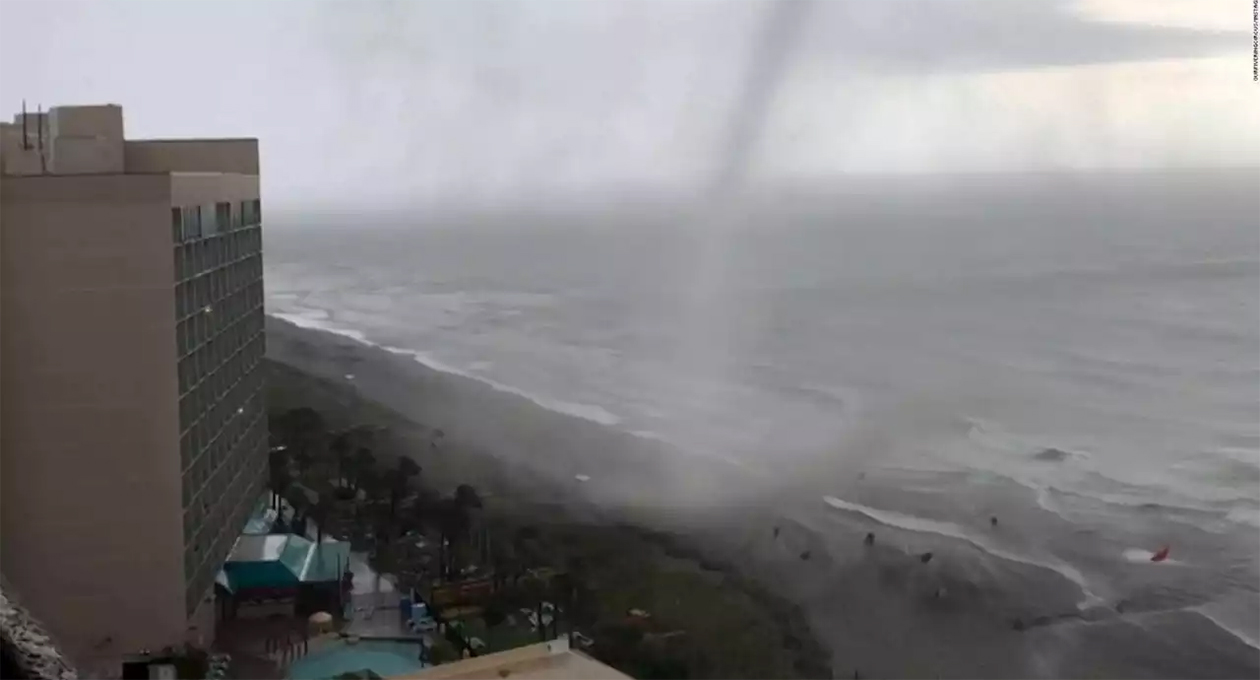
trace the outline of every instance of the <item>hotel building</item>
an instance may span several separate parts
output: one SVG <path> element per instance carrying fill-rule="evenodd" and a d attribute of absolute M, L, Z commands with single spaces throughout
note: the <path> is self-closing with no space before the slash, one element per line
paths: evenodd
<path fill-rule="evenodd" d="M 0 128 L 0 569 L 81 669 L 115 669 L 122 655 L 193 641 L 208 642 L 214 633 L 214 578 L 265 490 L 267 430 L 262 388 L 264 341 L 258 143 L 256 139 L 129 140 L 124 138 L 121 106 L 58 106 L 45 113 L 23 113 Z"/>

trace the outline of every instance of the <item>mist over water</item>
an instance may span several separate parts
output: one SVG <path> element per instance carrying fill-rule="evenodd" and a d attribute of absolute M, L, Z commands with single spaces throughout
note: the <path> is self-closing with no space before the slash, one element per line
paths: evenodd
<path fill-rule="evenodd" d="M 1132 612 L 1191 612 L 1233 644 L 1254 644 L 1260 618 L 1238 602 L 1257 597 L 1260 508 L 1260 235 L 1254 171 L 851 180 L 826 193 L 804 188 L 748 193 L 724 207 L 722 228 L 696 223 L 697 205 L 664 201 L 599 210 L 531 209 L 508 214 L 433 214 L 358 216 L 354 224 L 307 214 L 272 218 L 267 242 L 268 312 L 309 325 L 359 333 L 366 340 L 531 397 L 546 407 L 674 444 L 684 456 L 706 456 L 810 507 L 809 532 L 825 539 L 827 522 L 905 533 L 905 546 L 940 539 L 1012 564 L 1045 567 L 1079 588 L 1076 607 L 1125 606 Z M 706 270 L 704 296 L 694 296 L 697 241 L 722 237 L 720 268 Z M 1153 570 L 1148 556 L 1161 545 L 1173 545 L 1174 560 Z M 987 527 L 990 514 L 1002 518 L 1000 535 Z M 1235 655 L 1209 645 L 1197 653 Z"/>
<path fill-rule="evenodd" d="M 889 191 L 855 205 L 846 197 L 751 202 L 731 212 L 739 222 L 726 228 L 720 296 L 727 302 L 721 352 L 730 357 L 722 373 L 694 377 L 671 360 L 696 327 L 676 301 L 694 281 L 693 242 L 709 235 L 673 221 L 690 217 L 687 209 L 613 215 L 541 213 L 444 219 L 442 215 L 355 217 L 353 228 L 304 216 L 301 236 L 275 225 L 268 262 L 274 311 L 318 309 L 347 325 L 394 324 L 407 336 L 382 341 L 429 352 L 456 367 L 473 366 L 510 384 L 561 399 L 593 402 L 645 431 L 673 419 L 712 421 L 715 439 L 734 429 L 737 454 L 755 456 L 766 445 L 791 453 L 810 451 L 799 431 L 814 432 L 829 446 L 856 409 L 917 402 L 960 414 L 950 424 L 978 447 L 1002 448 L 1021 435 L 1074 452 L 1072 461 L 1105 466 L 1107 438 L 1162 442 L 1141 454 L 1147 461 L 1161 450 L 1186 465 L 1205 448 L 1231 460 L 1256 446 L 1257 362 L 1257 235 L 1245 186 L 1250 174 L 1221 189 L 1211 177 L 1177 195 L 1157 181 L 1140 190 L 1165 192 L 1161 196 L 1127 197 L 1137 190 L 1055 186 L 1005 187 L 1019 196 L 984 198 L 978 188 L 955 187 L 938 195 Z M 716 381 L 732 400 L 738 429 L 705 410 L 706 381 Z M 792 420 L 754 417 L 746 406 L 769 394 Z M 661 391 L 678 402 L 661 405 Z M 804 429 L 795 418 L 817 421 Z"/>

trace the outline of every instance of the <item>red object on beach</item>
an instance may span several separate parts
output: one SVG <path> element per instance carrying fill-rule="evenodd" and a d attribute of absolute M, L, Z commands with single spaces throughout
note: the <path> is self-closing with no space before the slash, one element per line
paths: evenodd
<path fill-rule="evenodd" d="M 1166 545 L 1152 555 L 1151 560 L 1153 562 L 1162 562 L 1168 558 L 1171 547 Z"/>

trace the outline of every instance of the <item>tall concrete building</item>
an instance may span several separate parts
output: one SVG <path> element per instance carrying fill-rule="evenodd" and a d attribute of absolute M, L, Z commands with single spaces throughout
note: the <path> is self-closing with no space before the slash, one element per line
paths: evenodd
<path fill-rule="evenodd" d="M 0 125 L 0 456 L 0 568 L 82 669 L 108 669 L 123 655 L 213 636 L 213 584 L 219 568 L 264 491 L 267 451 L 261 363 L 264 354 L 258 141 L 247 139 L 125 140 L 121 106 L 61 106 Z"/>

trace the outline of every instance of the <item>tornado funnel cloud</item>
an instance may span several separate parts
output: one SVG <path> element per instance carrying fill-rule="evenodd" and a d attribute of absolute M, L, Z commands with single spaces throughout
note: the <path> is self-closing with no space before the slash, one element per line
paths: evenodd
<path fill-rule="evenodd" d="M 754 45 L 754 51 L 728 126 L 725 142 L 721 150 L 719 164 L 711 185 L 712 194 L 719 196 L 737 191 L 745 178 L 771 106 L 783 79 L 787 59 L 812 0 L 776 0 L 768 3 L 768 15 Z"/>
<path fill-rule="evenodd" d="M 697 382 L 674 388 L 683 392 L 673 395 L 678 403 L 696 407 L 692 415 L 684 409 L 677 422 L 684 431 L 673 433 L 681 440 L 706 449 L 711 448 L 695 415 L 731 397 L 722 391 L 724 372 L 733 353 L 731 319 L 739 300 L 731 294 L 729 233 L 738 217 L 734 205 L 742 192 L 768 116 L 783 81 L 790 52 L 809 9 L 810 0 L 779 0 L 766 3 L 766 14 L 753 41 L 753 49 L 723 135 L 714 172 L 700 200 L 690 226 L 694 237 L 689 276 L 684 280 L 687 289 L 680 292 L 683 329 L 675 359 L 679 375 L 693 375 Z M 743 309 L 738 311 L 744 318 L 756 310 Z"/>

